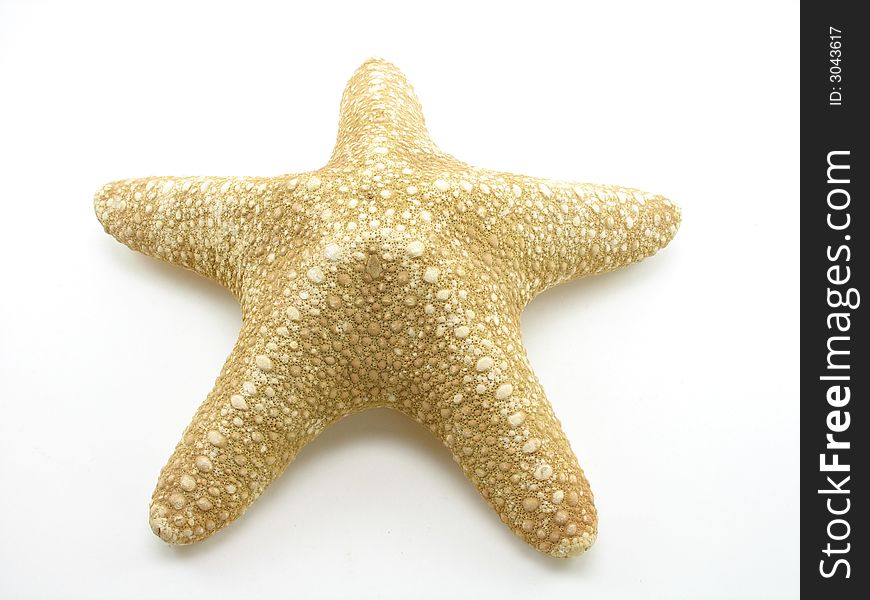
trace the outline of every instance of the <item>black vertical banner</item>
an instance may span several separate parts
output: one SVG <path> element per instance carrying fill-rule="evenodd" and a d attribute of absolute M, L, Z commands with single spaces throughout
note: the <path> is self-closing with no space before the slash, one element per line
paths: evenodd
<path fill-rule="evenodd" d="M 870 264 L 866 251 L 870 234 L 868 147 L 870 100 L 865 90 L 870 66 L 867 56 L 870 21 L 859 17 L 866 7 L 863 3 L 819 2 L 802 6 L 801 35 L 801 120 L 801 299 L 801 589 L 807 598 L 870 598 L 867 519 L 870 476 L 867 465 L 870 430 L 867 423 L 870 382 L 867 315 L 870 292 L 865 285 Z"/>

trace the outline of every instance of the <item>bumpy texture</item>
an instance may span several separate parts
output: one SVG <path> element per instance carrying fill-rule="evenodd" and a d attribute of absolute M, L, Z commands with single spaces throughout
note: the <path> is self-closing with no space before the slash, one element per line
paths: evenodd
<path fill-rule="evenodd" d="M 95 210 L 106 231 L 135 250 L 192 269 L 223 284 L 237 296 L 244 312 L 240 336 L 216 382 L 161 473 L 150 507 L 150 527 L 165 541 L 182 545 L 205 539 L 240 516 L 312 438 L 341 417 L 371 407 L 391 407 L 410 416 L 440 438 L 487 501 L 511 529 L 538 550 L 560 558 L 589 549 L 597 535 L 597 516 L 590 487 L 526 356 L 520 333 L 520 312 L 535 295 L 561 281 L 614 269 L 653 254 L 672 239 L 680 221 L 679 209 L 667 199 L 632 189 L 546 180 L 471 167 L 440 151 L 428 137 L 419 101 L 401 72 L 389 62 L 373 59 L 360 66 L 343 95 L 337 144 L 329 164 L 316 172 L 272 177 L 154 177 L 108 183 L 96 194 Z"/>

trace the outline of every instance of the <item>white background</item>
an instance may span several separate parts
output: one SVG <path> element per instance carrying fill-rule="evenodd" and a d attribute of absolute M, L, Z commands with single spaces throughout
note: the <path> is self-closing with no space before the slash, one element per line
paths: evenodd
<path fill-rule="evenodd" d="M 496 598 L 790 598 L 798 591 L 798 3 L 500 2 L 489 5 L 471 2 L 239 3 L 4 2 L 0 2 L 0 286 L 0 596 L 12 598 Z M 318 438 L 240 521 L 205 543 L 179 549 L 162 544 L 147 528 L 147 506 L 157 475 L 193 412 L 210 388 L 235 339 L 241 312 L 228 292 L 197 276 L 134 253 L 104 234 L 92 211 L 92 193 L 107 180 L 156 174 L 274 174 L 318 168 L 328 159 L 335 134 L 340 93 L 355 68 L 370 55 L 383 56 L 405 70 L 423 103 L 432 136 L 443 149 L 472 164 L 536 175 L 635 186 L 670 197 L 683 206 L 684 224 L 670 247 L 650 260 L 616 273 L 567 284 L 536 299 L 524 314 L 523 329 L 532 361 L 593 486 L 601 518 L 599 541 L 587 555 L 563 562 L 538 554 L 502 525 L 433 436 L 400 415 L 382 410 L 347 418 Z"/>

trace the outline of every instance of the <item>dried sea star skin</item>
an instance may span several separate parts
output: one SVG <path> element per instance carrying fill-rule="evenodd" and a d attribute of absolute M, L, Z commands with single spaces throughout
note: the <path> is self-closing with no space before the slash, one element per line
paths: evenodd
<path fill-rule="evenodd" d="M 184 544 L 204 540 L 239 517 L 311 439 L 341 417 L 372 407 L 391 407 L 406 414 L 438 436 L 503 521 L 534 548 L 558 558 L 579 554 L 589 548 L 597 536 L 597 515 L 590 486 L 532 369 L 521 341 L 520 314 L 527 303 L 544 289 L 570 279 L 615 269 L 654 254 L 674 237 L 681 219 L 678 207 L 663 197 L 628 188 L 547 180 L 472 167 L 440 151 L 429 138 L 418 100 L 402 73 L 386 60 L 370 59 L 357 70 L 343 94 L 337 144 L 328 164 L 315 172 L 269 177 L 153 177 L 108 183 L 95 194 L 95 210 L 106 231 L 132 249 L 193 270 L 226 285 L 242 303 L 243 321 L 240 335 L 212 390 L 193 418 L 159 478 L 149 511 L 152 530 L 166 542 Z"/>

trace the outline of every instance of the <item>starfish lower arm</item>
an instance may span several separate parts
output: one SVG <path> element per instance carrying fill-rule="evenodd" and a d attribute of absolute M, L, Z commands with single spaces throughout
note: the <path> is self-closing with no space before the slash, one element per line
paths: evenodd
<path fill-rule="evenodd" d="M 437 431 L 466 474 L 509 527 L 539 550 L 560 557 L 578 554 L 591 546 L 597 535 L 597 514 L 588 482 L 536 377 L 531 369 L 521 340 L 509 337 L 496 343 L 481 343 L 476 359 L 464 369 L 463 385 L 451 390 L 454 394 L 439 402 L 441 420 Z"/>
<path fill-rule="evenodd" d="M 341 413 L 324 400 L 329 396 L 315 383 L 300 375 L 305 355 L 290 349 L 300 347 L 296 340 L 298 328 L 291 334 L 289 328 L 295 322 L 286 314 L 279 318 L 282 343 L 266 342 L 256 319 L 269 312 L 249 311 L 234 351 L 228 359 L 213 389 L 197 412 L 160 475 L 152 500 L 149 520 L 155 533 L 168 542 L 186 544 L 209 536 L 243 514 L 247 508 L 293 459 L 301 448 Z M 306 374 L 312 370 L 306 365 Z"/>

